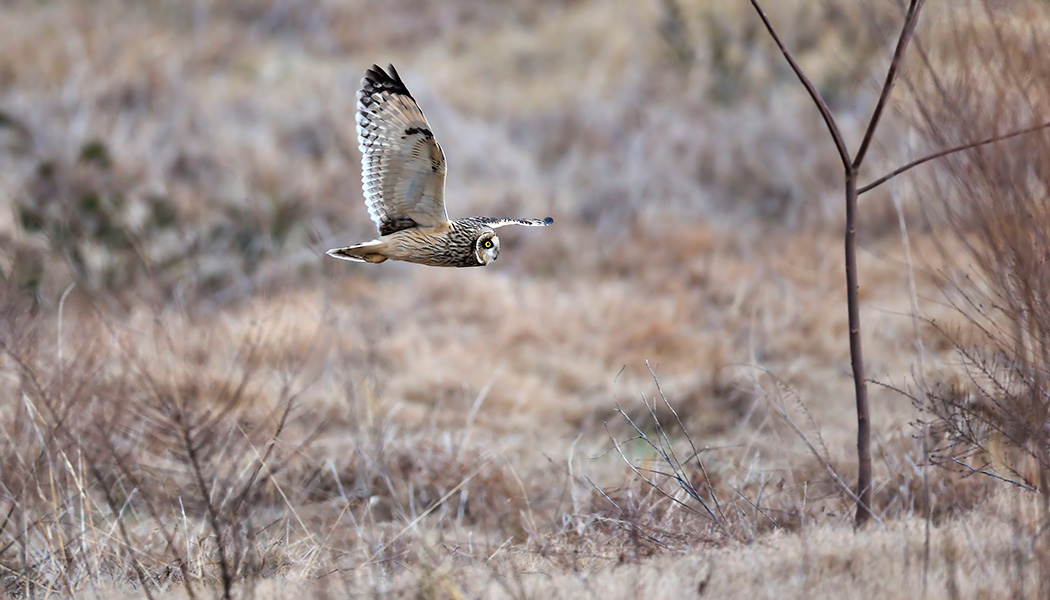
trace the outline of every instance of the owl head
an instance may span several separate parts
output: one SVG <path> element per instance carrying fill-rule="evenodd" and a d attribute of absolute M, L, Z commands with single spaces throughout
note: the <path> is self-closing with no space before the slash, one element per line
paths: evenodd
<path fill-rule="evenodd" d="M 500 242 L 498 237 L 492 229 L 484 229 L 475 241 L 475 256 L 479 264 L 483 266 L 495 261 L 498 257 L 500 250 Z"/>

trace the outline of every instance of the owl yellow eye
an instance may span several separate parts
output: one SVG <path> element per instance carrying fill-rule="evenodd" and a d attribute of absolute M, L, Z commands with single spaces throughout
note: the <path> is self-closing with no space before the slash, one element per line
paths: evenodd
<path fill-rule="evenodd" d="M 487 240 L 483 243 L 483 247 L 486 248 L 491 248 L 493 247 L 493 243 L 491 240 Z"/>

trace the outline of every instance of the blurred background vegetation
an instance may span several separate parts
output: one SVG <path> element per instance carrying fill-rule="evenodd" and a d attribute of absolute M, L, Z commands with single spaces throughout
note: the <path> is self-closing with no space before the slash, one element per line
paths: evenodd
<path fill-rule="evenodd" d="M 12 3 L 6 10 L 2 59 L 4 195 L 13 207 L 4 223 L 6 275 L 51 301 L 70 279 L 121 295 L 148 278 L 155 291 L 229 300 L 250 295 L 257 284 L 304 249 L 318 247 L 334 234 L 361 230 L 353 108 L 360 71 L 373 61 L 400 64 L 451 154 L 450 191 L 456 213 L 547 210 L 589 225 L 606 239 L 622 242 L 631 227 L 681 216 L 708 221 L 768 219 L 779 226 L 835 219 L 833 161 L 823 144 L 813 143 L 814 123 L 789 71 L 765 45 L 748 6 L 735 2 L 680 2 L 668 0 L 615 10 L 582 2 L 452 3 L 440 7 L 418 2 L 362 3 L 296 2 L 147 2 L 130 9 L 114 3 Z M 826 3 L 778 4 L 773 13 L 835 110 L 862 118 L 875 90 L 871 76 L 896 11 L 849 10 Z"/>

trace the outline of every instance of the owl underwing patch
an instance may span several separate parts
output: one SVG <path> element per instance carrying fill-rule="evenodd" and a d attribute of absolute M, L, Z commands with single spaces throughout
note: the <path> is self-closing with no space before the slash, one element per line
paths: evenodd
<path fill-rule="evenodd" d="M 382 225 L 379 229 L 380 235 L 387 235 L 406 229 L 418 226 L 418 224 L 412 219 L 405 217 L 399 217 L 394 219 L 385 219 Z"/>

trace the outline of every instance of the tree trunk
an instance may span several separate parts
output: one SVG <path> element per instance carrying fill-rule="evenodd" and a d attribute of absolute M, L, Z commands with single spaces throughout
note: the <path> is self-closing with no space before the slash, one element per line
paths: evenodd
<path fill-rule="evenodd" d="M 870 418 L 861 342 L 856 254 L 857 173 L 854 168 L 846 171 L 846 210 L 845 253 L 850 353 L 854 381 L 858 427 L 857 434 L 858 466 L 857 496 L 859 500 L 855 521 L 858 527 L 870 519 L 872 469 L 871 464 L 870 439 Z"/>

